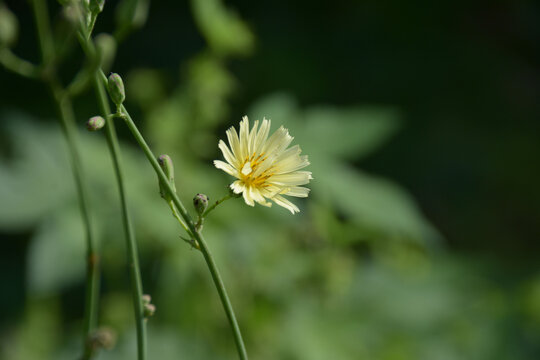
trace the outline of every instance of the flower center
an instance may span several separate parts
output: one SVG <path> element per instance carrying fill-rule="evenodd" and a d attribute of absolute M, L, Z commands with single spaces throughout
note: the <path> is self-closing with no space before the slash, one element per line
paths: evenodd
<path fill-rule="evenodd" d="M 263 153 L 257 156 L 254 153 L 250 158 L 246 158 L 240 172 L 242 182 L 247 186 L 262 187 L 267 186 L 263 184 L 271 175 L 267 174 L 271 167 L 261 173 L 255 177 L 253 175 L 256 171 L 258 167 L 266 158 Z"/>

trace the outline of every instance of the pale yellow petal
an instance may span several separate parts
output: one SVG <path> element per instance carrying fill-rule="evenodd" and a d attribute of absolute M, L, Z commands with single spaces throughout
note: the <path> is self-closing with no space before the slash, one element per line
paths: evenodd
<path fill-rule="evenodd" d="M 273 173 L 277 174 L 281 174 L 298 170 L 309 165 L 308 156 L 298 156 L 301 152 L 300 146 L 296 145 L 287 150 L 280 155 L 275 161 Z"/>
<path fill-rule="evenodd" d="M 268 183 L 276 185 L 287 186 L 305 185 L 312 179 L 311 172 L 307 171 L 296 171 L 296 172 L 284 174 L 276 175 L 273 176 L 268 179 Z"/>
<path fill-rule="evenodd" d="M 224 157 L 226 161 L 230 164 L 235 167 L 238 167 L 238 162 L 229 149 L 223 140 L 220 140 L 218 144 L 219 149 L 221 150 Z"/>
<path fill-rule="evenodd" d="M 236 169 L 231 166 L 231 165 L 219 160 L 214 160 L 214 163 L 215 167 L 224 171 L 230 175 L 233 176 L 238 177 L 238 173 Z"/>
<path fill-rule="evenodd" d="M 230 147 L 235 158 L 237 162 L 241 161 L 240 145 L 240 141 L 237 133 L 235 128 L 231 126 L 226 132 L 226 133 Z"/>
<path fill-rule="evenodd" d="M 258 127 L 259 121 L 257 120 L 256 119 L 251 130 L 249 134 L 248 143 L 248 155 L 250 158 L 255 156 L 254 152 L 256 136 L 258 131 Z"/>
<path fill-rule="evenodd" d="M 249 121 L 247 117 L 248 116 L 244 116 L 240 124 L 239 138 L 240 144 L 240 154 L 239 158 L 243 161 L 247 158 L 248 158 L 249 136 Z"/>
<path fill-rule="evenodd" d="M 253 152 L 258 155 L 261 154 L 262 150 L 267 139 L 269 134 L 271 122 L 263 117 L 263 120 L 259 129 L 259 130 L 255 139 L 255 143 Z"/>
<path fill-rule="evenodd" d="M 293 214 L 294 214 L 300 211 L 298 207 L 294 204 L 280 195 L 275 195 L 271 200 L 275 202 L 277 204 L 287 209 Z"/>
<path fill-rule="evenodd" d="M 248 188 L 250 198 L 251 198 L 258 203 L 262 204 L 266 204 L 267 203 L 263 196 L 261 194 L 259 190 L 252 186 Z"/>
<path fill-rule="evenodd" d="M 234 193 L 239 194 L 245 191 L 245 186 L 243 182 L 239 180 L 235 180 L 230 186 Z"/>
<path fill-rule="evenodd" d="M 288 132 L 282 125 L 278 130 L 271 135 L 266 142 L 263 148 L 262 152 L 268 155 L 276 153 L 278 149 L 285 149 L 290 143 L 294 139 L 288 133 Z"/>
<path fill-rule="evenodd" d="M 294 186 L 296 187 L 285 188 L 283 192 L 279 193 L 281 194 L 289 196 L 302 197 L 308 197 L 310 190 L 309 188 L 302 187 L 298 187 Z"/>
<path fill-rule="evenodd" d="M 247 189 L 242 192 L 242 194 L 244 199 L 247 205 L 254 206 L 255 204 L 253 199 L 249 193 L 249 189 Z"/>

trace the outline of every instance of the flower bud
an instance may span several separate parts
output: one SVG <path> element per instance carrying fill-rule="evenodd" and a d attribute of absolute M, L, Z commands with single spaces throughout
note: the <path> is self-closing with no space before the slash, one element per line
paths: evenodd
<path fill-rule="evenodd" d="M 158 157 L 158 162 L 161 168 L 165 174 L 172 188 L 176 192 L 175 184 L 174 179 L 174 168 L 172 160 L 168 155 L 164 154 Z M 161 181 L 159 181 L 160 191 L 160 196 L 166 200 L 170 200 L 170 197 L 167 191 L 163 185 Z"/>
<path fill-rule="evenodd" d="M 96 330 L 90 334 L 87 340 L 87 346 L 91 349 L 93 353 L 100 349 L 105 349 L 109 350 L 113 348 L 116 344 L 117 336 L 116 332 L 112 329 L 107 327 L 101 327 Z"/>
<path fill-rule="evenodd" d="M 143 304 L 143 306 L 151 303 L 151 296 L 149 294 L 146 294 L 142 295 L 141 299 Z"/>
<path fill-rule="evenodd" d="M 71 3 L 63 6 L 61 14 L 64 21 L 68 24 L 71 29 L 75 29 L 78 25 L 83 17 L 83 15 L 81 9 L 78 5 Z"/>
<path fill-rule="evenodd" d="M 99 130 L 105 126 L 105 120 L 103 117 L 99 116 L 94 116 L 87 121 L 86 126 L 89 131 L 95 131 Z"/>
<path fill-rule="evenodd" d="M 110 73 L 108 80 L 108 91 L 110 96 L 112 100 L 118 107 L 124 102 L 125 98 L 125 93 L 124 84 L 121 77 L 115 73 Z"/>
<path fill-rule="evenodd" d="M 16 17 L 4 4 L 0 4 L 0 46 L 9 46 L 13 45 L 16 40 L 18 36 L 18 21 Z"/>
<path fill-rule="evenodd" d="M 196 210 L 199 215 L 201 215 L 204 213 L 208 206 L 209 198 L 204 194 L 197 194 L 193 199 L 193 203 Z"/>
<path fill-rule="evenodd" d="M 144 317 L 147 318 L 153 316 L 156 310 L 156 309 L 155 305 L 151 304 L 145 304 L 143 308 L 144 313 Z"/>

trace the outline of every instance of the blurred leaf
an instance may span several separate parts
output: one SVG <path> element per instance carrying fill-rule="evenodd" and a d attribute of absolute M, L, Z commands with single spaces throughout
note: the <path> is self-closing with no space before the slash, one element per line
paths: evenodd
<path fill-rule="evenodd" d="M 332 206 L 356 223 L 377 233 L 381 236 L 393 239 L 403 238 L 408 240 L 425 242 L 438 239 L 437 232 L 422 216 L 413 199 L 397 185 L 388 180 L 368 175 L 339 163 L 332 165 L 327 164 L 317 168 L 321 170 L 318 177 L 312 182 L 313 192 L 318 197 L 324 199 L 325 203 Z"/>
<path fill-rule="evenodd" d="M 304 124 L 303 131 L 299 134 L 298 141 L 302 141 L 303 148 L 315 158 L 319 156 L 333 156 L 349 160 L 358 160 L 376 150 L 386 142 L 390 136 L 396 132 L 399 126 L 399 113 L 391 108 L 383 108 L 367 107 L 342 109 L 333 107 L 311 107 L 304 114 Z"/>
<path fill-rule="evenodd" d="M 207 125 L 214 125 L 221 120 L 228 112 L 229 107 L 227 100 L 232 93 L 236 86 L 236 80 L 221 61 L 207 54 L 203 54 L 196 57 L 190 61 L 188 69 L 188 92 L 193 102 L 192 107 L 195 111 L 194 118 L 197 124 Z"/>
<path fill-rule="evenodd" d="M 289 128 L 296 126 L 300 128 L 303 121 L 304 114 L 299 109 L 297 102 L 294 97 L 286 93 L 276 93 L 264 97 L 260 99 L 251 106 L 247 113 L 251 122 L 257 119 L 261 120 L 264 118 L 270 119 L 273 123 L 272 129 L 278 128 L 282 123 L 284 127 Z M 297 135 L 294 132 L 293 135 Z"/>
<path fill-rule="evenodd" d="M 253 50 L 255 38 L 245 23 L 241 20 L 237 14 L 225 7 L 221 0 L 192 0 L 191 2 L 196 23 L 207 41 L 211 49 L 220 55 L 226 56 L 233 55 L 247 55 Z"/>
<path fill-rule="evenodd" d="M 165 85 L 161 74 L 158 70 L 140 68 L 132 71 L 128 75 L 126 81 L 126 87 L 130 97 L 130 101 L 140 106 L 145 110 L 152 108 L 160 104 L 160 103 L 165 97 Z"/>
<path fill-rule="evenodd" d="M 322 199 L 324 204 L 331 207 L 348 220 L 360 227 L 361 236 L 347 237 L 359 241 L 367 235 L 373 238 L 404 239 L 425 245 L 439 237 L 436 231 L 423 216 L 411 196 L 397 185 L 388 180 L 367 175 L 347 164 L 346 161 L 355 161 L 367 155 L 382 145 L 398 128 L 398 113 L 390 108 L 361 108 L 341 109 L 330 107 L 313 107 L 301 112 L 292 96 L 284 94 L 275 94 L 262 99 L 256 103 L 249 112 L 253 116 L 252 120 L 265 116 L 274 119 L 274 129 L 282 124 L 289 129 L 295 140 L 309 157 L 311 164 L 307 169 L 312 171 L 314 179 L 309 185 L 313 190 L 310 196 L 316 199 Z M 334 236 L 342 232 L 346 225 L 341 224 L 332 228 L 341 228 Z"/>
<path fill-rule="evenodd" d="M 30 300 L 26 305 L 26 311 L 23 318 L 20 323 L 12 334 L 6 338 L 9 342 L 2 342 L 0 349 L 0 357 L 12 360 L 43 359 L 54 359 L 53 354 L 60 341 L 60 327 L 59 304 L 57 298 L 47 299 L 40 298 Z"/>
<path fill-rule="evenodd" d="M 308 108 L 304 111 L 300 110 L 296 101 L 293 97 L 285 93 L 277 93 L 265 97 L 256 102 L 251 108 L 249 112 L 251 120 L 266 118 L 273 120 L 275 129 L 281 125 L 289 129 L 295 140 L 308 155 L 312 158 L 324 157 L 326 161 L 334 161 L 333 157 L 355 161 L 370 154 L 384 144 L 398 129 L 400 125 L 400 115 L 398 111 L 389 107 L 363 107 L 341 108 L 326 106 L 316 106 Z"/>
<path fill-rule="evenodd" d="M 75 283 L 84 277 L 85 271 L 86 247 L 84 233 L 79 213 L 73 209 L 66 209 L 45 219 L 33 240 L 28 253 L 28 287 L 30 292 L 34 294 L 52 294 L 57 293 L 64 287 Z"/>
<path fill-rule="evenodd" d="M 2 159 L 0 163 L 0 198 L 2 202 L 0 209 L 0 227 L 4 229 L 22 229 L 37 224 L 41 218 L 50 214 L 50 209 L 64 203 L 73 196 L 74 188 L 65 152 L 66 148 L 61 141 L 61 133 L 54 128 L 28 126 L 29 117 L 21 114 L 4 114 L 3 118 L 11 121 L 3 121 L 3 127 L 6 131 L 12 150 L 13 160 Z"/>
<path fill-rule="evenodd" d="M 127 36 L 131 31 L 141 27 L 146 23 L 150 1 L 148 0 L 123 0 L 118 5 L 116 9 L 116 18 L 117 28 L 115 33 L 115 37 L 120 40 Z"/>

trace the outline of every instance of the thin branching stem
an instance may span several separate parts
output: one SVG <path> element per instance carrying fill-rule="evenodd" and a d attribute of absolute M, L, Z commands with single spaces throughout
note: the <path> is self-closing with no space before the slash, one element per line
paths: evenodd
<path fill-rule="evenodd" d="M 237 320 L 219 271 L 207 245 L 201 233 L 196 228 L 194 223 L 183 204 L 172 187 L 167 177 L 161 168 L 155 156 L 147 144 L 125 107 L 122 104 L 119 109 L 125 122 L 129 129 L 151 164 L 167 192 L 170 196 L 180 216 L 188 227 L 189 234 L 192 238 L 199 246 L 210 272 L 231 327 L 238 352 L 241 360 L 247 360 L 248 357 Z M 82 47 L 87 56 L 95 56 L 95 50 L 89 36 L 83 33 L 79 33 L 79 39 Z M 99 88 L 98 83 L 100 83 L 103 90 L 107 83 L 107 78 L 103 71 L 99 70 L 96 76 L 95 87 Z M 107 116 L 107 124 L 111 123 L 112 119 Z M 102 95 L 98 95 L 102 100 Z"/>
<path fill-rule="evenodd" d="M 4 47 L 0 47 L 0 63 L 7 69 L 12 72 L 24 77 L 28 78 L 35 79 L 39 78 L 40 74 L 40 68 L 26 60 L 20 58 L 16 55 L 9 49 Z"/>
<path fill-rule="evenodd" d="M 228 194 L 222 198 L 218 200 L 205 211 L 202 216 L 203 219 L 213 210 L 219 205 L 223 202 L 227 200 L 235 197 L 234 195 Z"/>
<path fill-rule="evenodd" d="M 199 246 L 210 272 L 226 314 L 232 330 L 240 359 L 243 360 L 248 360 L 247 352 L 242 337 L 241 332 L 225 287 L 218 268 L 204 239 L 200 231 L 196 229 L 196 226 L 169 182 L 167 177 L 161 168 L 155 156 L 149 147 L 133 121 L 126 108 L 122 105 L 121 110 L 124 115 L 124 119 L 129 129 L 154 169 L 167 192 L 170 196 L 180 215 L 187 225 L 193 238 Z M 102 82 L 107 80 L 104 73 L 101 71 L 101 78 Z"/>
<path fill-rule="evenodd" d="M 97 324 L 97 317 L 99 293 L 99 256 L 96 250 L 95 238 L 89 209 L 88 188 L 82 167 L 75 117 L 71 99 L 56 77 L 56 70 L 52 66 L 46 74 L 45 78 L 50 88 L 58 108 L 63 131 L 69 150 L 70 159 L 80 207 L 81 214 L 86 234 L 87 260 L 86 294 L 84 316 L 83 359 L 88 359 L 93 355 L 87 341 Z M 44 67 L 51 67 L 54 60 L 54 44 L 50 28 L 46 4 L 41 0 L 33 0 L 33 4 Z M 29 68 L 32 72 L 37 71 L 33 68 Z"/>
<path fill-rule="evenodd" d="M 94 84 L 102 116 L 106 119 L 106 137 L 112 159 L 121 201 L 122 217 L 127 246 L 129 267 L 136 323 L 137 337 L 137 352 L 139 360 L 146 360 L 146 322 L 144 318 L 144 312 L 142 300 L 142 283 L 138 255 L 137 245 L 131 223 L 129 214 L 122 168 L 120 150 L 114 124 L 114 118 L 110 116 L 110 109 L 107 96 L 104 85 L 101 81 L 96 73 Z"/>
<path fill-rule="evenodd" d="M 101 82 L 102 70 L 95 71 L 93 84 L 101 113 L 106 122 L 105 131 L 109 150 L 112 160 L 120 196 L 123 226 L 126 239 L 128 263 L 130 274 L 133 302 L 135 314 L 137 339 L 137 352 L 139 360 L 145 360 L 147 344 L 146 335 L 146 324 L 142 299 L 143 291 L 138 255 L 137 245 L 129 214 L 123 174 L 120 149 L 114 123 L 114 116 L 111 116 L 111 111 L 107 95 L 105 89 L 105 83 Z M 90 35 L 82 29 L 78 33 L 78 37 L 82 48 L 91 62 L 97 55 L 96 51 Z"/>

